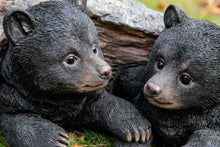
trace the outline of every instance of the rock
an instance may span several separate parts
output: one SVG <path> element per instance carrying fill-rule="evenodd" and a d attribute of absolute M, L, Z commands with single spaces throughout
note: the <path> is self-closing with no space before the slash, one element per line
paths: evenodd
<path fill-rule="evenodd" d="M 137 30 L 148 33 L 153 33 L 157 34 L 164 28 L 163 21 L 163 14 L 155 11 L 148 8 L 143 4 L 133 0 L 88 0 L 87 9 L 88 7 L 88 13 L 90 17 L 95 17 L 99 20 L 103 22 L 108 22 L 112 23 L 116 25 L 120 25 L 127 26 L 132 29 Z"/>
<path fill-rule="evenodd" d="M 87 8 L 87 12 L 94 22 L 97 28 L 99 35 L 100 43 L 100 47 L 102 48 L 105 59 L 113 68 L 115 73 L 118 69 L 118 67 L 127 64 L 136 64 L 146 62 L 147 58 L 150 53 L 152 46 L 155 40 L 160 32 L 164 28 L 163 19 L 163 14 L 155 11 L 148 8 L 143 4 L 140 3 L 133 0 L 88 0 Z M 3 15 L 5 11 L 14 8 L 21 8 L 25 9 L 31 5 L 33 5 L 46 0 L 2 0 L 0 4 L 1 15 Z M 4 39 L 4 34 L 1 25 L 0 30 L 0 40 Z M 0 23 L 2 23 L 2 16 L 0 18 Z"/>
<path fill-rule="evenodd" d="M 36 4 L 37 4 L 43 0 L 7 0 L 7 2 L 5 6 L 6 9 L 8 10 L 16 8 L 27 9 L 27 8 Z M 2 0 L 4 1 L 6 0 Z"/>
<path fill-rule="evenodd" d="M 42 0 L 1 0 L 0 3 L 0 25 L 1 23 L 0 28 L 0 42 L 3 38 L 4 39 L 5 36 L 3 30 L 2 23 L 3 17 L 6 11 L 11 10 L 9 9 L 19 8 L 24 9 L 28 8 L 28 7 L 39 3 Z"/>
<path fill-rule="evenodd" d="M 147 61 L 147 58 L 151 50 L 152 46 L 160 31 L 164 28 L 163 19 L 163 14 L 155 11 L 148 8 L 143 4 L 132 0 L 88 0 L 87 9 L 88 14 L 93 20 L 96 26 L 99 33 L 100 45 L 103 51 L 106 61 L 113 67 L 114 71 L 117 71 L 118 67 L 125 64 L 133 64 L 145 62 Z"/>

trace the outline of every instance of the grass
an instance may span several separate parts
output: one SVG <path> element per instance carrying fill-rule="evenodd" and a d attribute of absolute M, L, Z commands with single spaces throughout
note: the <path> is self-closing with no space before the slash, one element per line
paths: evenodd
<path fill-rule="evenodd" d="M 79 132 L 77 131 L 70 133 L 68 133 L 69 137 L 70 137 L 70 141 L 69 145 L 70 147 L 74 147 L 74 144 L 77 147 L 76 145 L 82 146 L 84 147 L 88 146 L 89 147 L 93 146 L 91 147 L 109 147 L 113 146 L 114 138 L 112 137 L 106 136 L 105 134 L 101 133 L 96 133 L 92 131 L 90 131 L 84 130 L 83 132 Z"/>
<path fill-rule="evenodd" d="M 204 19 L 210 21 L 219 25 L 220 25 L 220 16 L 218 15 L 214 15 L 207 11 L 207 9 L 203 8 L 201 8 L 200 4 L 200 0 L 135 0 L 145 4 L 147 7 L 155 10 L 160 12 L 164 12 L 164 10 L 157 7 L 159 3 L 173 4 L 181 8 L 189 17 L 199 19 Z"/>
<path fill-rule="evenodd" d="M 68 134 L 70 138 L 69 141 L 69 147 L 109 147 L 113 146 L 114 138 L 108 136 L 103 133 L 96 133 L 92 131 L 84 130 L 81 132 L 78 131 L 70 132 Z M 7 147 L 9 146 L 2 133 L 1 128 L 0 129 L 0 147 Z"/>
<path fill-rule="evenodd" d="M 1 128 L 0 129 L 0 147 L 7 147 L 8 145 L 8 144 L 4 137 L 2 133 Z"/>

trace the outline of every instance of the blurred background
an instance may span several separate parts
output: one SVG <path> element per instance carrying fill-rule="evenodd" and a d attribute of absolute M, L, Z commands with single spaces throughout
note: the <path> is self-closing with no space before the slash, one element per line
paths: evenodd
<path fill-rule="evenodd" d="M 203 19 L 208 20 L 219 25 L 220 25 L 220 0 L 135 0 L 145 4 L 147 7 L 157 11 L 164 12 L 164 11 L 169 4 L 172 4 L 176 5 L 182 9 L 189 17 L 199 19 Z"/>

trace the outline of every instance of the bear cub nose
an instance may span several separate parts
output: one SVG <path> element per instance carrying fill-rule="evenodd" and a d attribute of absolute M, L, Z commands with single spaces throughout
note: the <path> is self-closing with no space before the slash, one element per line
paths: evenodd
<path fill-rule="evenodd" d="M 151 95 L 158 95 L 160 93 L 161 89 L 160 87 L 152 83 L 148 83 L 147 86 L 147 88 Z"/>
<path fill-rule="evenodd" d="M 111 75 L 112 68 L 110 67 L 112 66 L 106 65 L 105 65 L 101 67 L 100 72 L 101 77 L 102 76 L 106 76 L 107 77 Z"/>

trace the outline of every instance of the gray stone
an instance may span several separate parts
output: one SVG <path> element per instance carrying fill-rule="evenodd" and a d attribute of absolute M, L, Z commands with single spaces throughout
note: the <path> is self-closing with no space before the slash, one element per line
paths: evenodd
<path fill-rule="evenodd" d="M 146 62 L 150 53 L 155 40 L 164 27 L 163 20 L 163 14 L 148 8 L 143 4 L 133 0 L 88 0 L 87 9 L 87 14 L 91 17 L 97 28 L 99 35 L 100 47 L 103 51 L 104 56 L 106 61 L 113 67 L 113 74 L 118 71 L 119 67 L 130 64 L 137 64 L 141 63 Z"/>
<path fill-rule="evenodd" d="M 87 8 L 88 14 L 91 17 L 96 17 L 100 21 L 105 22 L 109 22 L 114 24 L 119 25 L 127 26 L 132 29 L 142 31 L 146 33 L 153 33 L 158 34 L 164 27 L 163 21 L 162 20 L 163 14 L 148 8 L 143 4 L 133 0 L 88 0 Z M 0 5 L 0 9 L 3 6 L 5 10 L 9 10 L 15 8 L 20 8 L 25 9 L 30 6 L 37 4 L 43 0 L 2 0 L 2 3 L 4 3 L 4 6 Z M 4 37 L 3 30 L 1 24 L 0 29 L 0 39 L 1 41 Z M 0 16 L 0 22 L 2 25 L 2 16 Z"/>
<path fill-rule="evenodd" d="M 1 4 L 3 5 L 0 5 L 0 10 L 1 8 L 4 9 L 5 11 L 10 10 L 16 8 L 26 9 L 27 8 L 33 5 L 37 4 L 42 0 L 0 0 L 2 1 Z M 0 41 L 3 39 L 4 39 L 5 35 L 4 34 L 2 25 L 3 17 L 2 15 L 4 15 L 4 11 L 0 17 Z"/>
<path fill-rule="evenodd" d="M 42 1 L 40 0 L 9 0 L 6 4 L 5 8 L 8 10 L 16 8 L 27 9 L 29 7 L 39 3 L 40 2 Z"/>
<path fill-rule="evenodd" d="M 88 13 L 90 17 L 94 17 L 95 15 L 99 19 L 104 22 L 110 22 L 119 25 L 124 25 L 134 29 L 137 30 L 143 31 L 147 33 L 153 33 L 157 34 L 162 31 L 164 27 L 163 20 L 163 14 L 148 8 L 143 4 L 133 0 L 88 0 L 87 9 L 88 7 Z"/>

